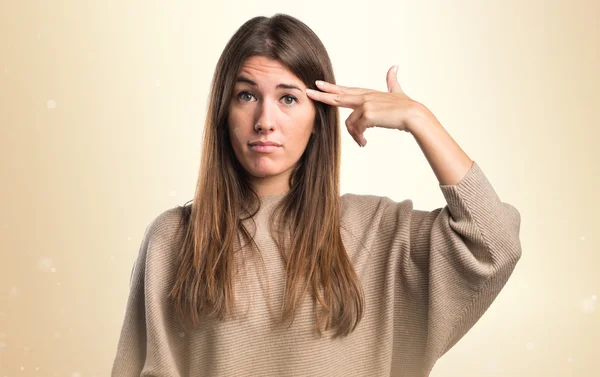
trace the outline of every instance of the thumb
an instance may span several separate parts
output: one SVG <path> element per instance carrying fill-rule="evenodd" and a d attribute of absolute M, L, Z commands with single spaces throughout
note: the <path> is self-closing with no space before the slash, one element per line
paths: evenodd
<path fill-rule="evenodd" d="M 388 92 L 402 92 L 401 86 L 400 85 L 397 80 L 397 77 L 398 65 L 395 65 L 388 70 L 387 79 Z"/>

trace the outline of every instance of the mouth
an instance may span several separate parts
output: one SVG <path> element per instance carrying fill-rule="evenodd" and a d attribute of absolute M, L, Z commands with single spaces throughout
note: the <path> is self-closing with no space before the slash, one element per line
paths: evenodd
<path fill-rule="evenodd" d="M 279 150 L 280 146 L 276 144 L 275 144 L 253 143 L 255 144 L 250 144 L 250 150 L 251 150 L 258 153 L 270 153 L 275 152 L 278 148 Z"/>
<path fill-rule="evenodd" d="M 271 141 L 257 141 L 249 143 L 250 146 L 273 146 L 280 147 L 281 145 L 275 142 Z"/>

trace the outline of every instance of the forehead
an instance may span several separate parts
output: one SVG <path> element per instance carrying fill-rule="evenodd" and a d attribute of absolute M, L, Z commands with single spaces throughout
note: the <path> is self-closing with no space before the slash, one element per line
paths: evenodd
<path fill-rule="evenodd" d="M 241 68 L 239 76 L 249 77 L 257 81 L 285 81 L 301 84 L 301 80 L 279 61 L 260 56 L 253 56 L 245 60 Z"/>

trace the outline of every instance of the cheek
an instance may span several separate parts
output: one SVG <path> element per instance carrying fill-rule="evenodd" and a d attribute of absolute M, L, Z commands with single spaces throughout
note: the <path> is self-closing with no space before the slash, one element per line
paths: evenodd
<path fill-rule="evenodd" d="M 242 143 L 243 137 L 243 133 L 240 125 L 238 124 L 234 124 L 231 130 L 231 133 L 236 143 Z"/>

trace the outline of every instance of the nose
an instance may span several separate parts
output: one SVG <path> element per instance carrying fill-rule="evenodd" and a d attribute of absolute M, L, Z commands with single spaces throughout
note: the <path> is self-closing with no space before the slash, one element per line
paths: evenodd
<path fill-rule="evenodd" d="M 277 105 L 272 106 L 268 101 L 263 101 L 262 105 L 258 107 L 260 112 L 257 122 L 255 124 L 255 130 L 258 132 L 262 132 L 273 131 L 275 124 L 275 113 L 277 110 Z"/>

